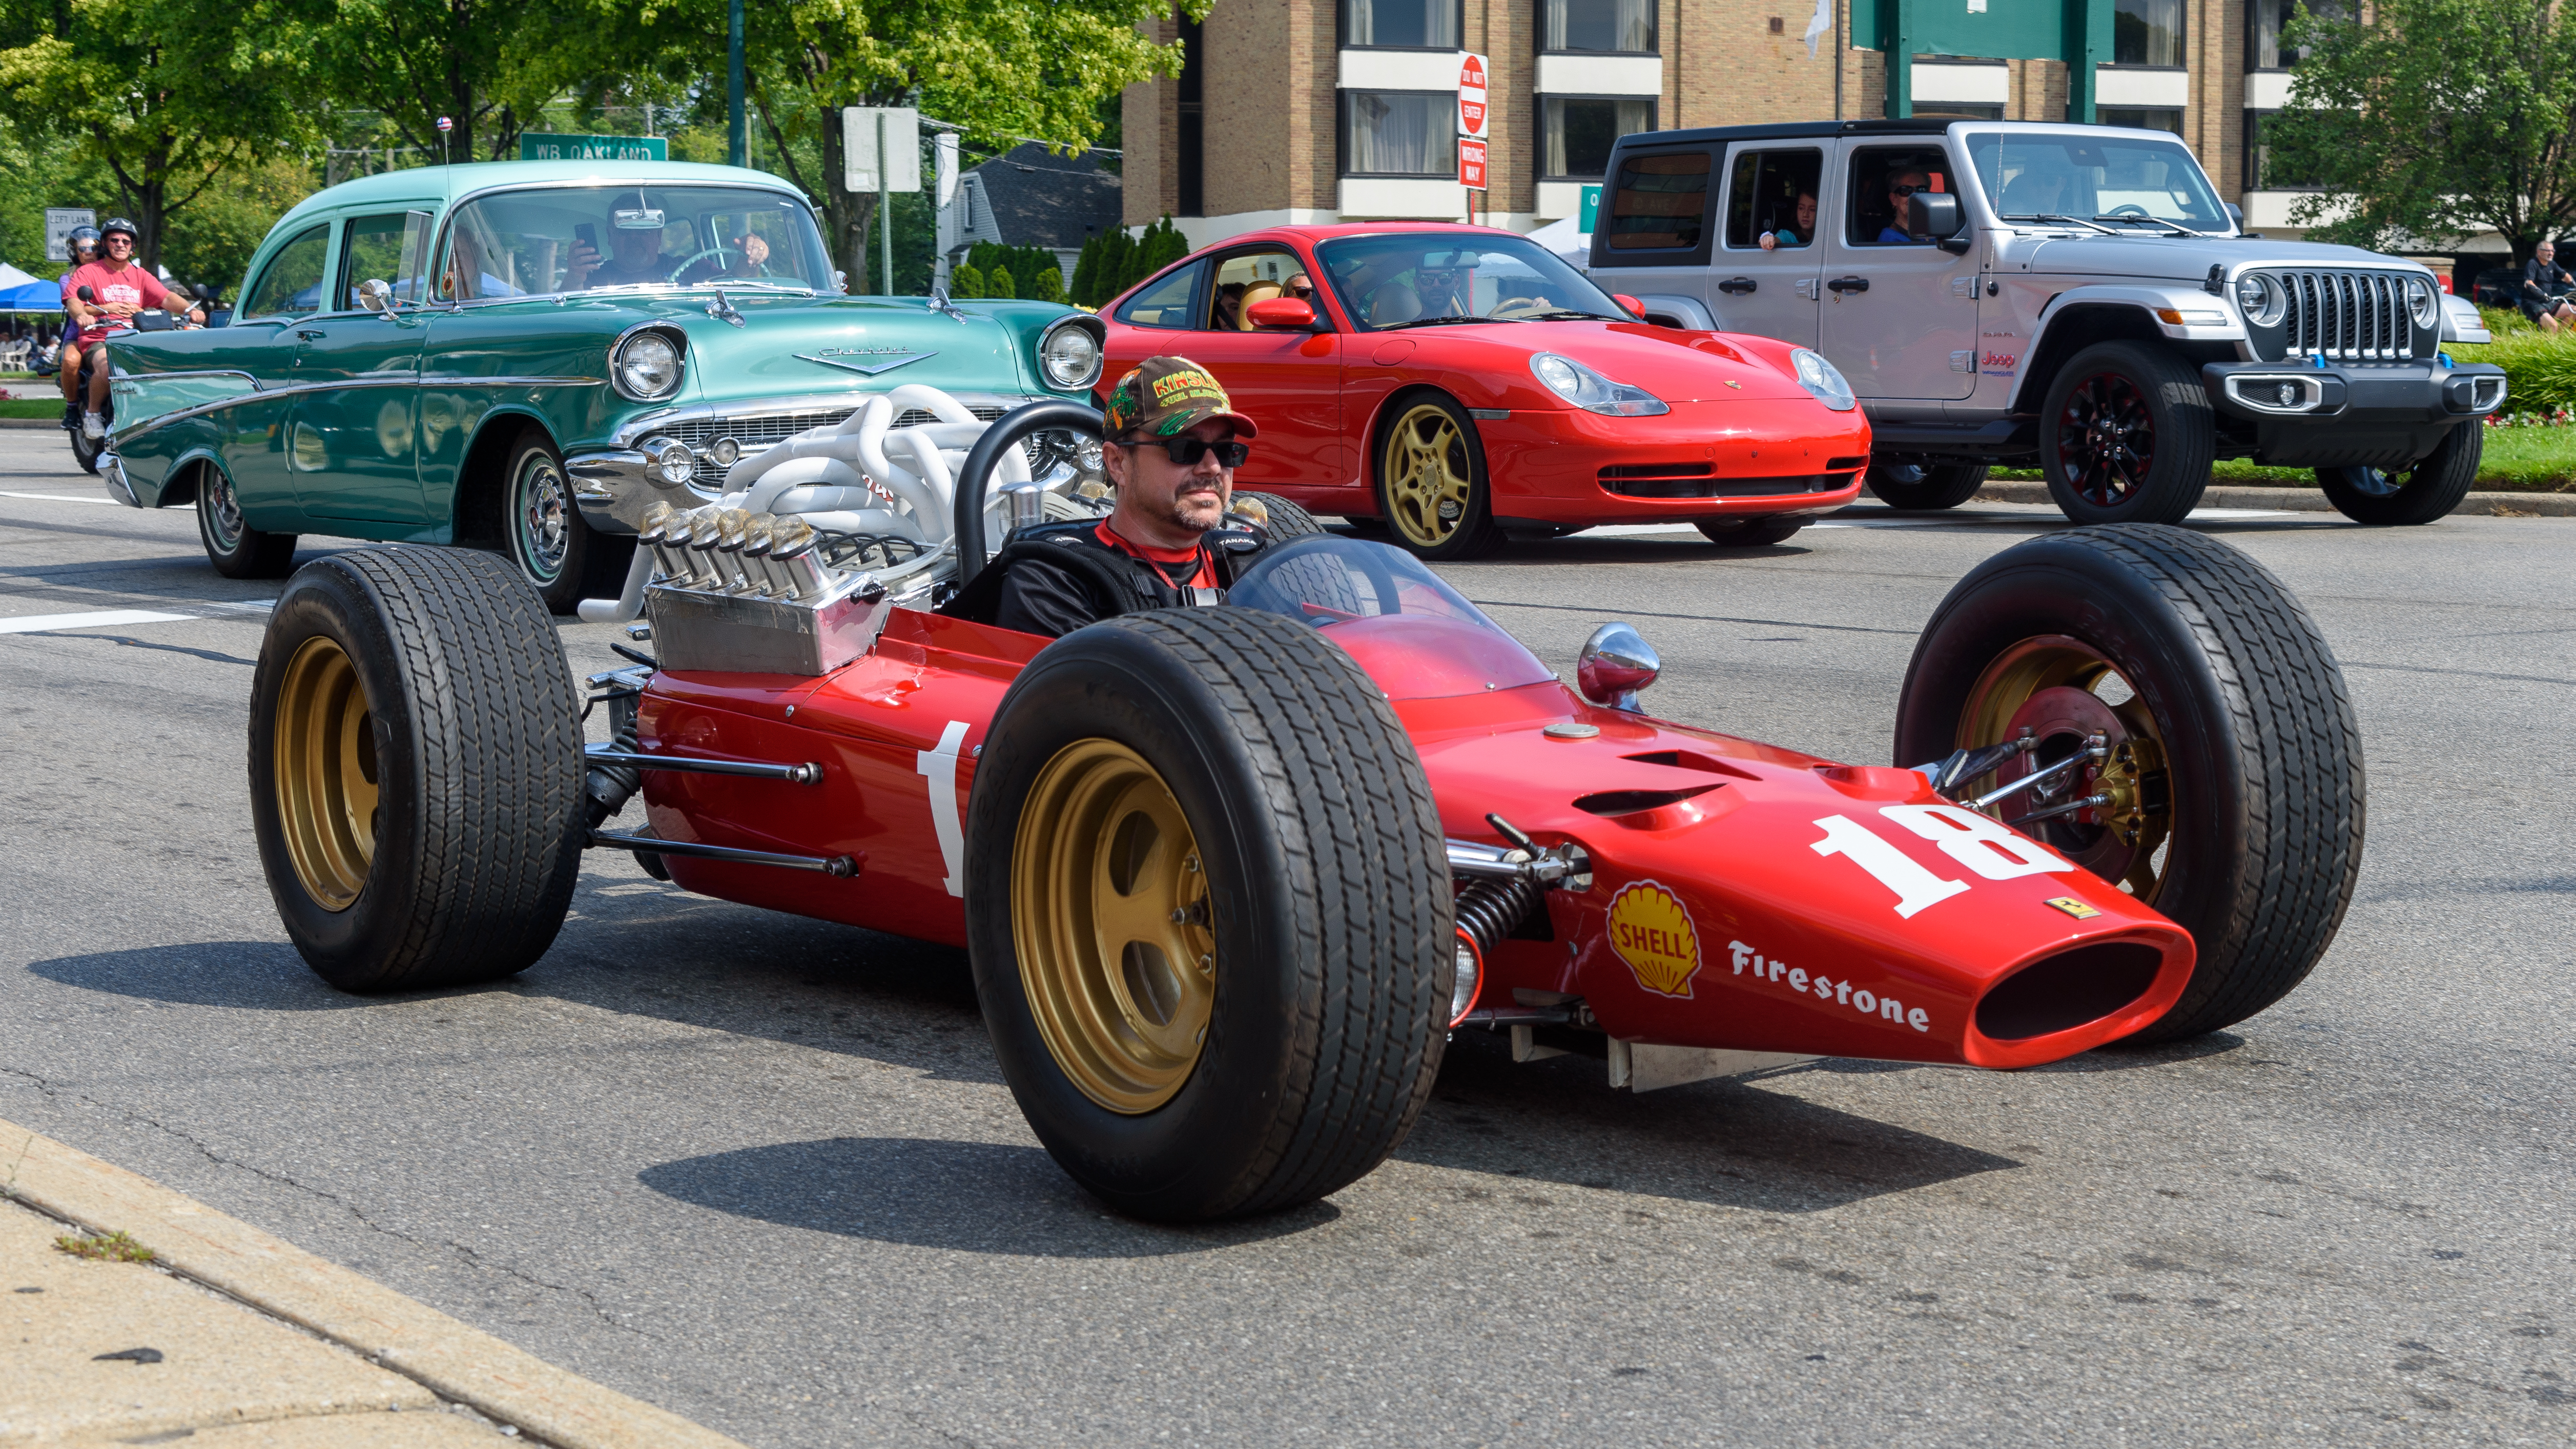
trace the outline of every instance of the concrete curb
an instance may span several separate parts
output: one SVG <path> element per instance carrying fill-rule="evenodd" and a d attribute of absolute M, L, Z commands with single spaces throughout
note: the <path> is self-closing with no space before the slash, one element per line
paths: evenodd
<path fill-rule="evenodd" d="M 2214 484 L 2202 495 L 2202 507 L 2325 512 L 2335 511 L 2321 491 L 2306 488 L 2243 486 Z M 2539 493 L 2476 491 L 2468 493 L 2454 515 L 2494 515 L 2499 508 L 2533 516 L 2576 517 L 2576 493 Z M 2046 484 L 2036 480 L 1992 480 L 1983 485 L 1976 496 L 1981 501 L 2052 505 Z"/>
<path fill-rule="evenodd" d="M 61 431 L 60 417 L 47 418 L 0 418 L 0 430 L 15 429 L 49 429 Z"/>
<path fill-rule="evenodd" d="M 342 1345 L 446 1398 L 564 1449 L 742 1449 L 737 1441 L 581 1378 L 336 1264 L 330 1263 L 147 1179 L 5 1121 L 0 1121 L 0 1193 L 94 1232 L 124 1231 L 179 1273 Z"/>

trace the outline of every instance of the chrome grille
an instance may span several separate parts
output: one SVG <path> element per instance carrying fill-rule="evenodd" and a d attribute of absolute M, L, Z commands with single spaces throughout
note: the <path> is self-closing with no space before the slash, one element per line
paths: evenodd
<path fill-rule="evenodd" d="M 2413 338 L 2403 276 L 2374 272 L 2292 271 L 2271 274 L 2286 290 L 2287 304 L 2282 323 L 2286 353 L 2293 357 L 2317 355 L 2343 360 L 2397 360 L 2413 355 Z"/>
<path fill-rule="evenodd" d="M 688 419 L 650 428 L 649 434 L 674 438 L 700 454 L 719 438 L 732 437 L 745 453 L 755 452 L 810 429 L 840 423 L 857 410 L 840 408 L 725 419 Z M 895 417 L 892 427 L 903 428 L 936 421 L 934 414 L 922 409 L 909 409 Z M 969 409 L 980 419 L 989 422 L 1001 417 L 1005 409 L 996 405 L 974 405 Z"/>

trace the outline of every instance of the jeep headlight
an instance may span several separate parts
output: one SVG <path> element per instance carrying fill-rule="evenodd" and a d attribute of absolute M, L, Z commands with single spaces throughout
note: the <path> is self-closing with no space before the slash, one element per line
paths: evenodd
<path fill-rule="evenodd" d="M 1088 388 L 1100 376 L 1103 365 L 1103 353 L 1099 340 L 1083 322 L 1068 317 L 1051 328 L 1040 342 L 1038 359 L 1050 385 L 1062 389 Z"/>
<path fill-rule="evenodd" d="M 642 331 L 631 336 L 619 345 L 612 360 L 612 378 L 619 392 L 631 399 L 647 402 L 669 396 L 679 388 L 682 374 L 681 351 L 671 338 L 657 331 Z"/>
<path fill-rule="evenodd" d="M 1539 353 L 1530 360 L 1530 368 L 1538 380 L 1553 392 L 1579 408 L 1606 416 L 1649 416 L 1669 413 L 1668 405 L 1641 388 L 1611 380 L 1577 361 L 1552 353 Z"/>
<path fill-rule="evenodd" d="M 2408 277 L 2406 281 L 2406 299 L 2410 313 L 2417 328 L 2429 330 L 2436 326 L 2439 318 L 2438 305 L 2433 285 L 2422 277 Z"/>
<path fill-rule="evenodd" d="M 1849 383 L 1829 361 L 1811 349 L 1797 348 L 1791 354 L 1798 382 L 1807 391 L 1831 410 L 1848 411 L 1856 407 L 1856 397 Z"/>
<path fill-rule="evenodd" d="M 2281 322 L 2288 300 L 2286 289 L 2275 279 L 2261 273 L 2248 273 L 2237 280 L 2236 289 L 2238 303 L 2248 323 L 2260 327 L 2275 327 Z"/>

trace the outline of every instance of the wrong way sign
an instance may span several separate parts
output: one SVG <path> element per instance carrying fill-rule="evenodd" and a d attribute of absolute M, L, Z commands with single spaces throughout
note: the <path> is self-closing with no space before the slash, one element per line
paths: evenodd
<path fill-rule="evenodd" d="M 1482 138 L 1487 135 L 1488 117 L 1486 56 L 1462 51 L 1458 90 L 1458 134 L 1463 137 Z"/>

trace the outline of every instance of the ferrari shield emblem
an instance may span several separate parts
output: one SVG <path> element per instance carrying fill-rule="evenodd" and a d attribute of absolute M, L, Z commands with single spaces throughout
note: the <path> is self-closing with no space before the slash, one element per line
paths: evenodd
<path fill-rule="evenodd" d="M 1686 999 L 1692 996 L 1691 981 L 1704 962 L 1688 908 L 1667 888 L 1651 880 L 1639 880 L 1621 888 L 1612 898 L 1607 915 L 1609 941 L 1645 990 L 1661 995 Z"/>
<path fill-rule="evenodd" d="M 2099 910 L 2076 898 L 2070 897 L 2049 898 L 2045 903 L 2078 920 L 2095 918 L 2101 914 Z"/>

